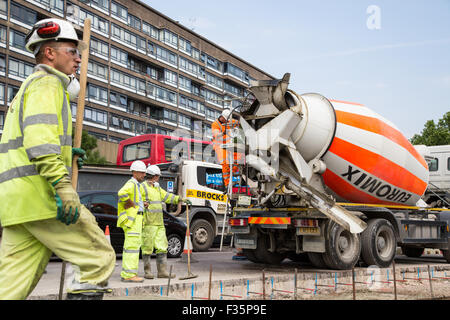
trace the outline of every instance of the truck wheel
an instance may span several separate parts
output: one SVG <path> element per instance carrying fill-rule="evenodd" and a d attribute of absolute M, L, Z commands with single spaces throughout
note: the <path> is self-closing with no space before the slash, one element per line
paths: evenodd
<path fill-rule="evenodd" d="M 201 219 L 197 219 L 192 222 L 191 230 L 193 241 L 192 239 L 193 251 L 207 251 L 212 245 L 214 238 L 214 230 L 211 224 L 207 220 Z"/>
<path fill-rule="evenodd" d="M 323 255 L 322 253 L 310 252 L 307 253 L 307 254 L 310 261 L 313 266 L 317 268 L 322 269 L 327 268 L 327 266 L 324 260 Z"/>
<path fill-rule="evenodd" d="M 326 251 L 323 255 L 324 261 L 329 268 L 341 270 L 350 270 L 357 262 L 361 252 L 361 243 L 359 234 L 353 234 L 348 231 L 333 221 L 331 221 L 328 227 L 328 231 L 325 236 L 325 247 Z"/>
<path fill-rule="evenodd" d="M 269 236 L 261 233 L 259 233 L 258 236 L 257 243 L 257 247 L 254 251 L 256 259 L 260 262 L 270 264 L 278 264 L 282 262 L 285 258 L 286 256 L 287 255 L 276 252 L 271 252 L 268 250 L 270 247 L 270 241 Z"/>
<path fill-rule="evenodd" d="M 401 246 L 402 253 L 408 257 L 417 258 L 421 256 L 424 252 L 424 248 L 416 247 Z"/>
<path fill-rule="evenodd" d="M 368 266 L 375 265 L 379 267 L 386 268 L 390 266 L 395 256 L 397 244 L 394 230 L 390 222 L 384 219 L 373 219 L 369 220 L 367 228 L 361 233 L 361 241 L 362 245 L 361 254 L 362 258 Z"/>

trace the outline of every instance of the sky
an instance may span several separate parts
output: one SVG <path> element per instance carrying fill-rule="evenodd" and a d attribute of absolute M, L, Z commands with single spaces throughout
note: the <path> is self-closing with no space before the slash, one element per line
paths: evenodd
<path fill-rule="evenodd" d="M 143 2 L 195 32 L 277 78 L 281 78 L 287 72 L 292 73 L 289 88 L 299 93 L 317 92 L 331 99 L 356 102 L 366 106 L 392 122 L 409 138 L 421 132 L 427 119 L 436 121 L 450 110 L 450 0 L 387 0 L 383 1 L 349 0 L 323 0 L 319 1 L 287 0 L 229 0 L 225 1 L 211 0 L 144 0 Z"/>

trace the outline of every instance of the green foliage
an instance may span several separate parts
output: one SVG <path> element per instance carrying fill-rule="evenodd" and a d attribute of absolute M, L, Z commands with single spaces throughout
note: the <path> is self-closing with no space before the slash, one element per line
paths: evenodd
<path fill-rule="evenodd" d="M 450 111 L 444 114 L 443 118 L 439 119 L 437 124 L 432 120 L 428 120 L 425 124 L 425 126 L 421 133 L 422 134 L 416 134 L 409 140 L 413 145 L 417 145 L 421 144 L 429 146 L 442 145 L 446 145 L 450 144 Z"/>
<path fill-rule="evenodd" d="M 84 161 L 84 164 L 108 164 L 108 162 L 105 157 L 101 156 L 98 150 L 93 150 L 98 147 L 97 146 L 97 139 L 93 136 L 89 135 L 87 131 L 83 130 L 82 135 L 81 148 L 85 150 L 86 152 L 87 160 Z"/>

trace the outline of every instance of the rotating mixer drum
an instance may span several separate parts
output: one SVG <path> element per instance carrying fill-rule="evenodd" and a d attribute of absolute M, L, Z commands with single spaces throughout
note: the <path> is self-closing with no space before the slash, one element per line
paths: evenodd
<path fill-rule="evenodd" d="M 298 150 L 307 162 L 318 157 L 326 164 L 326 170 L 322 175 L 324 183 L 339 199 L 358 203 L 415 205 L 427 188 L 429 176 L 427 163 L 395 125 L 370 109 L 360 104 L 340 101 L 330 101 L 318 94 L 304 94 L 300 97 L 291 91 L 287 91 L 294 96 L 294 100 L 301 101 L 302 121 L 294 132 L 292 138 Z"/>

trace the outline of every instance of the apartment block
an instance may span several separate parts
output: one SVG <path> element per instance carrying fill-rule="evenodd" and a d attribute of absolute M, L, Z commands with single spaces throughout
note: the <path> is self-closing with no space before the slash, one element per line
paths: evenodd
<path fill-rule="evenodd" d="M 66 19 L 74 24 L 81 36 L 85 18 L 90 18 L 92 23 L 83 129 L 99 139 L 112 142 L 118 142 L 129 137 L 149 133 L 170 134 L 179 128 L 191 133 L 202 133 L 205 139 L 211 138 L 210 125 L 233 99 L 233 106 L 246 96 L 250 79 L 273 79 L 270 75 L 143 3 L 136 0 L 26 0 L 0 0 L 0 135 L 8 107 L 23 81 L 32 71 L 35 63 L 34 56 L 25 50 L 25 37 L 34 23 L 44 18 L 55 17 Z M 71 104 L 74 121 L 76 116 L 77 106 L 75 100 Z"/>

